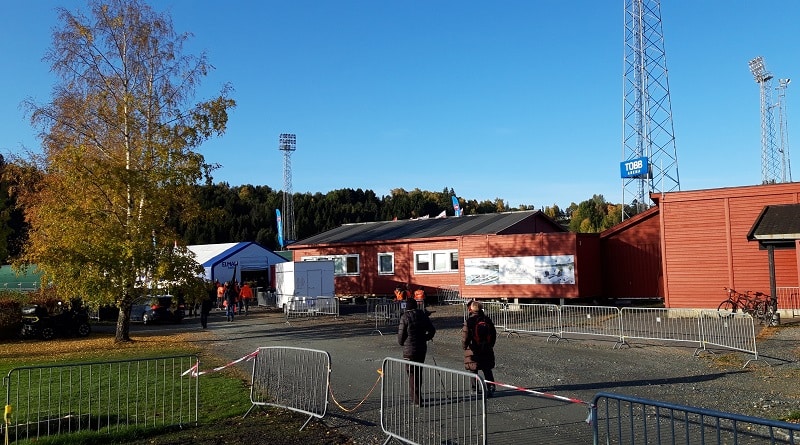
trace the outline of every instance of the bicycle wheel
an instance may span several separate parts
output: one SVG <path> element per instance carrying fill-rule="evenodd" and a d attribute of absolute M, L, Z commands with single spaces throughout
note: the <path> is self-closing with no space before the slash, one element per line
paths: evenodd
<path fill-rule="evenodd" d="M 755 304 L 752 315 L 753 317 L 762 321 L 765 321 L 765 316 L 767 312 L 767 310 L 766 303 L 762 302 L 760 302 Z"/>
<path fill-rule="evenodd" d="M 727 317 L 732 316 L 732 314 L 736 312 L 737 307 L 734 301 L 729 299 L 722 302 L 718 307 L 718 315 L 721 317 Z"/>

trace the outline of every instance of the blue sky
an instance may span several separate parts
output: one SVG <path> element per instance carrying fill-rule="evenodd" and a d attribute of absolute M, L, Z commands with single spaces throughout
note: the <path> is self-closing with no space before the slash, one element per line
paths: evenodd
<path fill-rule="evenodd" d="M 292 156 L 293 191 L 325 193 L 340 188 L 371 189 L 381 196 L 396 188 L 438 191 L 452 187 L 459 197 L 478 200 L 502 198 L 510 205 L 567 206 L 601 194 L 611 203 L 623 200 L 619 166 L 622 156 L 623 1 L 589 0 L 564 1 L 518 0 L 491 2 L 468 0 L 365 0 L 221 1 L 152 0 L 154 9 L 171 13 L 176 31 L 194 33 L 186 52 L 206 52 L 215 69 L 204 81 L 196 100 L 211 98 L 226 81 L 232 84 L 237 107 L 231 114 L 227 134 L 204 144 L 200 150 L 209 161 L 223 164 L 214 174 L 215 182 L 262 185 L 283 190 L 283 154 L 277 148 L 280 133 L 296 133 L 297 149 Z M 761 55 L 776 79 L 799 76 L 800 1 L 705 1 L 664 1 L 661 9 L 682 191 L 761 183 L 759 89 L 748 68 L 748 60 Z M 3 0 L 0 6 L 0 52 L 4 61 L 0 76 L 0 153 L 18 152 L 24 147 L 36 149 L 38 142 L 19 104 L 26 98 L 47 102 L 55 79 L 41 60 L 50 44 L 58 6 L 86 10 L 84 1 Z M 793 118 L 798 96 L 792 83 L 786 93 L 790 151 L 800 169 L 800 151 L 792 150 Z"/>

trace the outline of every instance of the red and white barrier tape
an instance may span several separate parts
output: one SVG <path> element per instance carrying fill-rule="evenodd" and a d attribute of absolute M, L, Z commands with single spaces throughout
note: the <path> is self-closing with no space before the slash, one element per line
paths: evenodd
<path fill-rule="evenodd" d="M 578 399 L 561 396 L 554 394 L 541 392 L 522 387 L 486 380 L 485 381 L 486 383 L 513 389 L 519 391 L 542 397 L 573 403 L 582 404 L 589 407 L 589 412 L 585 421 L 587 424 L 591 424 L 592 414 L 592 410 L 594 407 L 591 403 Z"/>
<path fill-rule="evenodd" d="M 258 350 L 253 352 L 238 359 L 228 363 L 222 366 L 214 368 L 209 371 L 198 371 L 198 365 L 197 363 L 190 368 L 188 370 L 181 374 L 181 376 L 185 376 L 190 373 L 194 377 L 201 375 L 220 371 L 224 369 L 239 363 L 243 361 L 248 361 L 254 359 L 258 354 Z"/>

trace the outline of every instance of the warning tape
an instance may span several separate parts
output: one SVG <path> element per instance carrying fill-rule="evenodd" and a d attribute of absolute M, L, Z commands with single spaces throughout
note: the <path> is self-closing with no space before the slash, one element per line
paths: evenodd
<path fill-rule="evenodd" d="M 579 399 L 556 395 L 556 394 L 541 392 L 522 387 L 486 380 L 485 381 L 486 383 L 504 387 L 527 393 L 546 398 L 563 401 L 571 403 L 582 404 L 587 406 L 589 411 L 585 421 L 587 424 L 591 424 L 592 416 L 592 411 L 594 408 L 594 404 Z"/>
<path fill-rule="evenodd" d="M 537 391 L 522 387 L 486 380 L 485 381 L 486 383 L 513 389 L 524 392 L 547 398 L 564 401 L 572 403 L 583 404 L 591 407 L 593 405 L 591 403 L 578 399 L 556 395 L 557 394 L 546 393 Z"/>
<path fill-rule="evenodd" d="M 180 375 L 185 376 L 189 374 L 194 377 L 202 375 L 220 371 L 239 363 L 243 361 L 249 361 L 254 359 L 258 354 L 258 350 L 257 350 L 240 358 L 226 364 L 222 366 L 216 367 L 209 371 L 198 371 L 198 367 L 199 363 L 197 363 L 187 370 Z"/>

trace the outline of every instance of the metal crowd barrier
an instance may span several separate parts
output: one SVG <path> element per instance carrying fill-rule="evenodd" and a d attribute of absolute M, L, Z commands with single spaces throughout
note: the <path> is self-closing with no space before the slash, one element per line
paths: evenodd
<path fill-rule="evenodd" d="M 694 317 L 688 317 L 678 311 L 664 308 L 633 308 L 625 307 L 620 310 L 623 343 L 630 339 L 637 339 L 682 342 L 690 342 L 696 344 L 702 344 L 700 318 Z"/>
<path fill-rule="evenodd" d="M 616 394 L 600 392 L 593 398 L 591 414 L 594 444 L 632 444 L 636 443 L 649 444 L 735 444 L 739 445 L 758 444 L 793 444 L 800 443 L 800 424 L 777 421 L 649 400 Z"/>
<path fill-rule="evenodd" d="M 623 342 L 622 333 L 621 317 L 619 315 L 619 309 L 615 307 L 593 306 L 564 305 L 559 307 L 561 324 L 560 329 L 559 338 L 563 338 L 565 334 L 574 335 L 617 338 L 618 345 Z"/>
<path fill-rule="evenodd" d="M 486 385 L 482 378 L 473 373 L 455 370 L 393 358 L 385 358 L 382 365 L 381 416 L 381 426 L 387 437 L 384 445 L 390 442 L 393 438 L 410 444 L 487 444 Z M 410 391 L 415 383 L 417 387 L 416 395 L 420 400 L 414 400 Z M 472 390 L 473 385 L 479 390 Z"/>
<path fill-rule="evenodd" d="M 198 424 L 199 380 L 183 371 L 200 365 L 197 356 L 170 356 L 149 359 L 80 363 L 63 365 L 23 367 L 12 369 L 4 379 L 6 390 L 6 405 L 13 407 L 12 422 L 7 425 L 9 438 L 13 441 L 34 440 L 44 437 L 87 430 L 100 431 L 115 431 L 132 426 L 150 427 Z"/>
<path fill-rule="evenodd" d="M 758 355 L 756 347 L 755 326 L 753 317 L 748 314 L 724 312 L 710 310 L 702 311 L 700 317 L 701 333 L 701 349 L 705 350 L 707 345 L 712 345 L 742 352 L 753 354 L 754 358 L 745 363 L 745 368 L 753 360 L 758 360 Z"/>
<path fill-rule="evenodd" d="M 776 289 L 778 305 L 778 309 L 788 312 L 790 311 L 792 317 L 800 316 L 800 287 L 777 287 Z"/>
<path fill-rule="evenodd" d="M 267 405 L 287 409 L 308 415 L 309 417 L 300 429 L 304 428 L 312 418 L 323 418 L 327 412 L 331 364 L 330 355 L 325 351 L 291 347 L 260 347 L 253 363 L 252 384 L 250 395 L 252 406 L 243 417 L 246 417 L 254 407 Z"/>
<path fill-rule="evenodd" d="M 438 287 L 436 292 L 437 298 L 437 302 L 440 304 L 462 304 L 468 301 L 460 296 L 459 286 L 455 285 L 450 286 Z"/>
<path fill-rule="evenodd" d="M 306 318 L 318 316 L 330 316 L 339 317 L 339 303 L 337 297 L 304 297 L 291 299 L 284 305 L 284 312 L 286 320 L 301 318 Z"/>
<path fill-rule="evenodd" d="M 548 304 L 508 304 L 504 309 L 504 314 L 505 320 L 501 322 L 505 329 L 510 332 L 521 333 L 545 334 L 550 338 L 559 338 L 561 331 L 560 311 L 558 305 Z"/>
<path fill-rule="evenodd" d="M 492 320 L 499 331 L 510 333 L 522 333 L 543 334 L 557 341 L 567 336 L 609 337 L 616 340 L 614 348 L 620 347 L 635 339 L 669 342 L 684 342 L 698 345 L 698 350 L 713 346 L 753 354 L 754 358 L 750 361 L 758 359 L 755 336 L 755 323 L 750 315 L 712 310 L 696 312 L 679 309 L 655 308 L 622 308 L 599 306 L 500 303 L 496 302 L 482 302 L 484 311 Z M 469 315 L 465 305 L 464 319 Z"/>
<path fill-rule="evenodd" d="M 378 314 L 377 309 L 379 305 L 391 304 L 396 300 L 389 298 L 377 297 L 379 298 L 366 298 L 366 316 L 368 320 L 376 318 Z"/>

